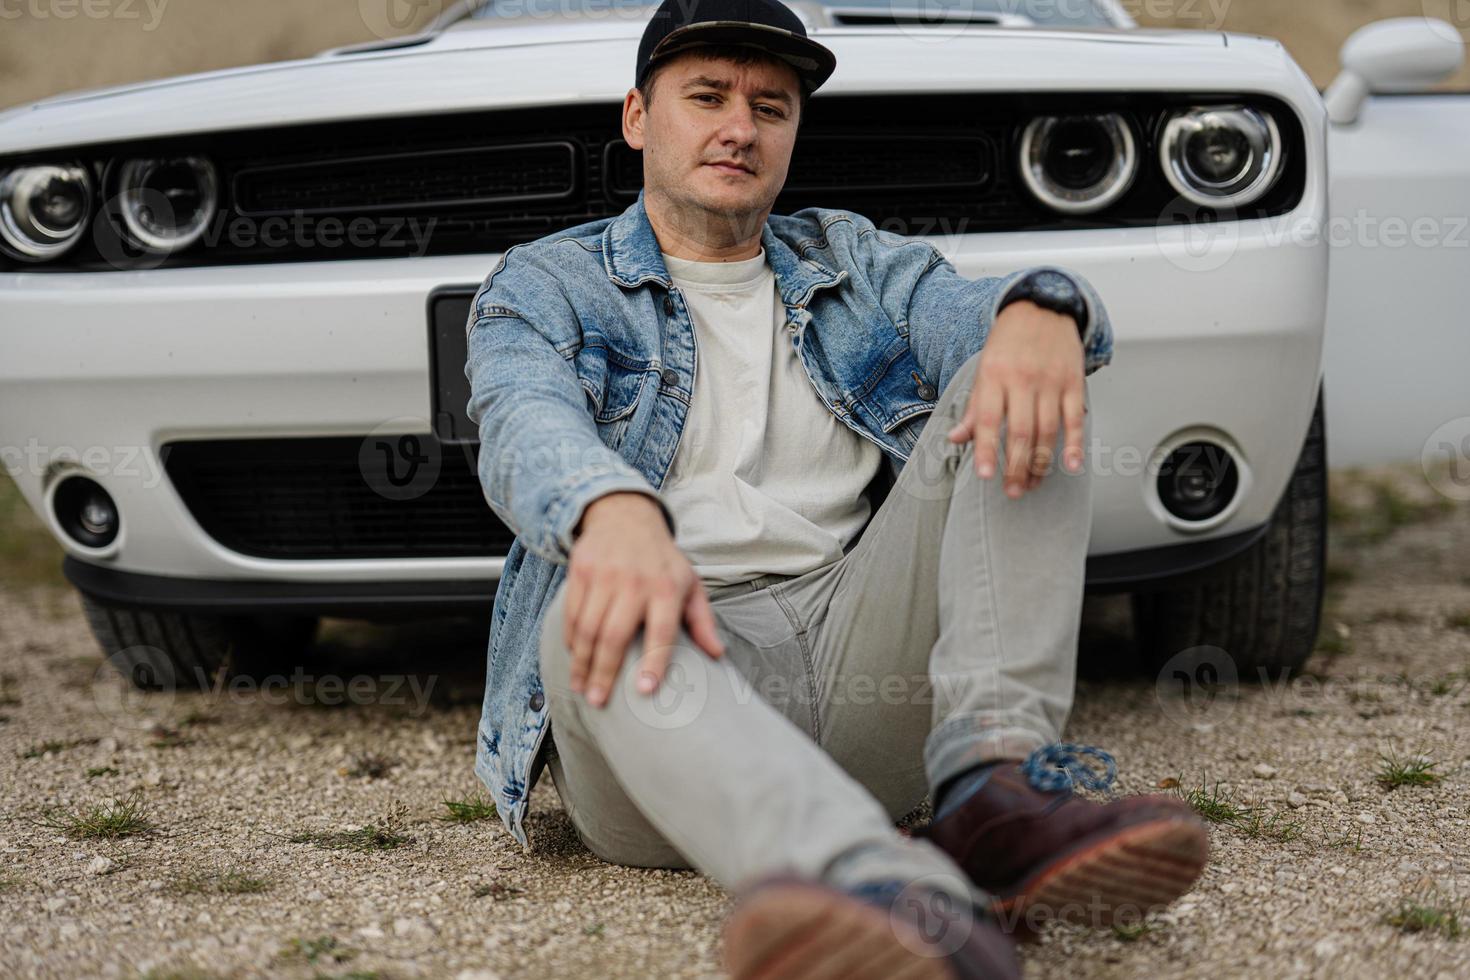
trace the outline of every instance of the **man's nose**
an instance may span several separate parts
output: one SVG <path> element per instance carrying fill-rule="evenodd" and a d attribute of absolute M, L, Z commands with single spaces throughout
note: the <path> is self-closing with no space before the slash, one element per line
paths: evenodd
<path fill-rule="evenodd" d="M 733 105 L 722 114 L 721 123 L 718 134 L 722 142 L 732 142 L 742 146 L 752 144 L 758 135 L 754 107 Z"/>

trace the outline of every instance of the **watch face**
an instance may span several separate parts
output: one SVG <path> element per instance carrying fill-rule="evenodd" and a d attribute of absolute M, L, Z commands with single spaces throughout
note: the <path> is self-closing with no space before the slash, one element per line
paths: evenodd
<path fill-rule="evenodd" d="M 1081 296 L 1070 278 L 1057 272 L 1045 271 L 1036 275 L 1031 282 L 1035 292 L 1056 303 L 1070 305 L 1075 303 Z"/>

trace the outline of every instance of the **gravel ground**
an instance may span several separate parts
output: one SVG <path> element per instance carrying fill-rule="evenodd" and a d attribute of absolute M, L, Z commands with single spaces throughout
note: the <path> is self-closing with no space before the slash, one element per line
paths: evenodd
<path fill-rule="evenodd" d="M 0 779 L 0 976 L 384 977 L 703 976 L 716 972 L 724 892 L 697 874 L 607 867 L 579 844 L 547 781 L 537 789 L 529 831 L 548 846 L 546 856 L 525 857 L 495 820 L 451 824 L 443 800 L 471 800 L 481 788 L 470 770 L 483 664 L 483 639 L 458 622 L 375 629 L 330 620 L 301 676 L 288 688 L 135 698 L 99 659 L 73 597 L 48 586 L 0 592 Z M 1028 976 L 1470 976 L 1470 940 L 1432 931 L 1409 935 L 1384 921 L 1408 898 L 1470 922 L 1461 902 L 1470 891 L 1464 788 L 1470 780 L 1470 505 L 1447 506 L 1409 469 L 1334 475 L 1333 581 L 1322 649 L 1295 684 L 1246 687 L 1203 706 L 1157 696 L 1153 677 L 1117 673 L 1129 639 L 1118 602 L 1088 603 L 1087 670 L 1068 736 L 1115 752 L 1121 793 L 1147 792 L 1174 779 L 1254 811 L 1212 827 L 1213 863 L 1195 892 L 1135 930 L 1052 929 L 1024 953 Z M 130 798 L 141 803 L 153 830 L 113 841 L 76 840 L 51 827 L 60 811 Z M 1381 751 L 1434 760 L 1441 783 L 1386 790 L 1375 781 Z M 291 842 L 291 836 L 367 827 L 409 838 L 396 848 L 359 852 Z M 334 675 L 355 683 L 353 705 L 321 680 Z"/>

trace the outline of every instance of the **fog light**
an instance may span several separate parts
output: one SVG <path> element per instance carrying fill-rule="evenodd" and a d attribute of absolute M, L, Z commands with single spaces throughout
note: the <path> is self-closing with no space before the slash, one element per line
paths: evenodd
<path fill-rule="evenodd" d="M 1179 446 L 1167 456 L 1160 468 L 1157 485 L 1160 500 L 1169 512 L 1184 521 L 1205 521 L 1222 512 L 1235 497 L 1239 484 L 1239 471 L 1232 454 L 1217 443 L 1197 441 Z"/>
<path fill-rule="evenodd" d="M 107 546 L 116 538 L 120 523 L 117 508 L 111 496 L 96 482 L 86 477 L 72 476 L 65 479 L 57 486 L 53 499 L 53 509 L 58 523 L 68 536 L 85 547 L 100 548 Z"/>

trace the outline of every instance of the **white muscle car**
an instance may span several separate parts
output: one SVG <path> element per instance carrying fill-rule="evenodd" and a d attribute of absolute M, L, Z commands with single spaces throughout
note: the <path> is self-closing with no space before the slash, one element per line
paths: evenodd
<path fill-rule="evenodd" d="M 465 418 L 464 329 L 470 298 L 506 247 L 625 209 L 641 188 L 641 158 L 620 139 L 619 110 L 651 3 L 582 0 L 547 17 L 531 1 L 459 4 L 424 33 L 276 63 L 62 96 L 0 114 L 0 454 L 23 495 L 55 534 L 102 648 L 140 686 L 202 685 L 231 653 L 304 644 L 322 614 L 374 618 L 488 612 L 511 532 L 490 513 L 476 475 L 477 435 Z M 1463 97 L 1387 95 L 1452 72 L 1464 54 L 1453 33 L 1391 24 L 1356 37 L 1329 105 L 1276 40 L 1218 33 L 1138 31 L 1114 1 L 990 0 L 948 12 L 872 0 L 797 1 L 793 5 L 838 59 L 837 73 L 812 100 L 777 213 L 814 205 L 854 209 L 888 230 L 929 239 L 971 278 L 1044 262 L 1078 268 L 1101 290 L 1117 327 L 1114 362 L 1091 379 L 1095 516 L 1088 565 L 1089 591 L 1132 593 L 1140 643 L 1157 663 L 1186 648 L 1216 644 L 1245 672 L 1293 670 L 1314 647 L 1325 568 L 1324 328 L 1329 308 L 1329 202 L 1329 139 L 1349 206 L 1406 214 L 1427 201 L 1465 200 L 1470 111 Z M 1408 270 L 1408 250 L 1377 262 L 1350 242 L 1344 291 L 1333 296 L 1390 364 L 1404 308 L 1439 310 L 1467 286 L 1462 254 L 1430 258 L 1449 279 L 1436 292 Z"/>

